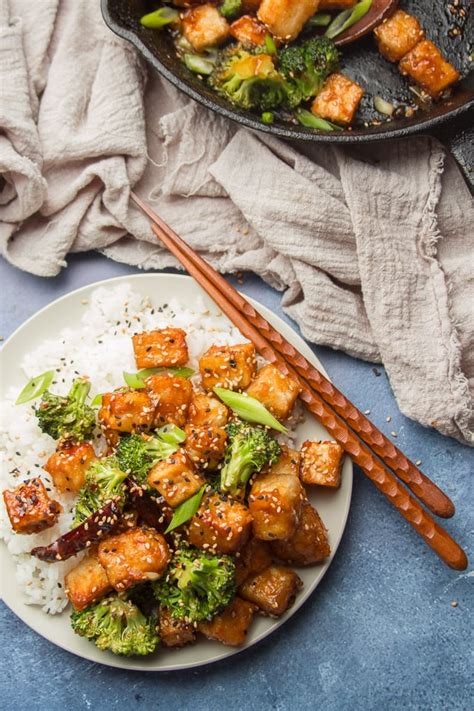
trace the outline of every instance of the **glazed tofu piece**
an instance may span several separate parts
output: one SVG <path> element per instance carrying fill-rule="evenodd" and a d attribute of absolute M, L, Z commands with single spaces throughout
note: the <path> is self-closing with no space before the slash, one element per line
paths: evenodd
<path fill-rule="evenodd" d="M 228 408 L 218 399 L 202 393 L 194 393 L 188 411 L 187 420 L 190 425 L 222 428 L 227 424 L 229 413 Z"/>
<path fill-rule="evenodd" d="M 194 471 L 194 467 L 186 452 L 182 448 L 165 460 L 156 463 L 152 468 L 147 479 L 149 485 L 160 493 L 168 505 L 174 508 L 195 494 L 202 487 L 205 482 L 203 478 Z"/>
<path fill-rule="evenodd" d="M 251 538 L 242 549 L 236 559 L 236 582 L 238 587 L 248 578 L 260 572 L 272 564 L 272 558 L 270 544 L 257 538 Z"/>
<path fill-rule="evenodd" d="M 192 624 L 187 623 L 182 619 L 173 617 L 167 608 L 160 606 L 159 611 L 159 635 L 162 643 L 167 647 L 181 647 L 187 644 L 195 641 L 195 631 Z"/>
<path fill-rule="evenodd" d="M 42 480 L 38 478 L 33 478 L 24 481 L 13 490 L 4 490 L 3 497 L 7 512 L 13 531 L 20 534 L 30 534 L 37 533 L 55 525 L 61 510 L 60 503 L 50 498 Z"/>
<path fill-rule="evenodd" d="M 262 0 L 257 13 L 259 19 L 275 37 L 288 42 L 296 38 L 309 18 L 317 11 L 319 4 L 319 0 Z"/>
<path fill-rule="evenodd" d="M 244 15 L 233 22 L 230 26 L 230 35 L 243 45 L 248 47 L 264 45 L 267 32 L 267 30 L 264 25 L 257 20 L 254 16 Z"/>
<path fill-rule="evenodd" d="M 283 474 L 292 475 L 299 478 L 300 464 L 301 457 L 299 452 L 284 445 L 281 445 L 281 454 L 277 462 L 267 471 L 273 474 Z"/>
<path fill-rule="evenodd" d="M 424 33 L 417 19 L 402 10 L 397 10 L 394 14 L 383 22 L 374 30 L 374 34 L 380 53 L 388 60 L 394 62 L 398 61 L 412 49 L 417 43 L 423 39 Z"/>
<path fill-rule="evenodd" d="M 399 67 L 402 74 L 407 75 L 424 89 L 428 94 L 434 98 L 460 79 L 460 74 L 450 63 L 446 61 L 441 53 L 432 41 L 425 40 L 420 42 L 408 53 L 403 58 L 400 62 Z"/>
<path fill-rule="evenodd" d="M 245 505 L 234 499 L 216 493 L 205 498 L 197 512 L 191 520 L 189 531 L 189 540 L 192 545 L 205 550 L 228 554 L 234 553 L 242 548 L 250 536 L 252 520 L 249 510 Z"/>
<path fill-rule="evenodd" d="M 99 561 L 97 551 L 89 554 L 75 567 L 66 574 L 65 579 L 65 591 L 68 598 L 75 610 L 80 611 L 99 600 L 113 589 L 110 583 L 105 570 Z"/>
<path fill-rule="evenodd" d="M 198 469 L 207 469 L 211 471 L 215 470 L 223 458 L 227 440 L 227 434 L 225 429 L 216 427 L 186 425 L 185 430 L 187 437 L 184 448 L 189 458 Z"/>
<path fill-rule="evenodd" d="M 138 527 L 108 538 L 99 544 L 98 553 L 99 562 L 105 570 L 109 581 L 113 588 L 119 592 L 126 590 L 139 583 L 156 580 L 163 574 L 169 562 L 171 555 L 166 541 L 162 535 L 152 528 Z"/>
<path fill-rule="evenodd" d="M 256 373 L 256 356 L 255 347 L 249 343 L 230 346 L 221 346 L 213 345 L 200 357 L 199 365 L 203 388 L 210 391 L 217 386 L 234 390 L 240 390 L 248 387 Z"/>
<path fill-rule="evenodd" d="M 172 423 L 180 427 L 184 427 L 187 417 L 188 408 L 191 401 L 193 391 L 191 383 L 185 378 L 165 373 L 162 374 L 152 375 L 145 380 L 147 394 L 151 399 L 155 407 L 153 423 L 154 427 L 161 427 L 168 423 Z"/>
<path fill-rule="evenodd" d="M 264 540 L 286 540 L 294 534 L 299 520 L 301 508 L 304 497 L 304 491 L 299 479 L 295 476 L 286 474 L 276 474 L 270 470 L 257 476 L 252 486 L 249 497 L 249 509 L 253 519 L 253 533 L 255 537 Z"/>
<path fill-rule="evenodd" d="M 301 588 L 303 584 L 300 578 L 294 571 L 282 566 L 273 565 L 248 580 L 240 587 L 239 593 L 243 598 L 255 604 L 264 614 L 276 617 L 281 616 L 293 603 L 297 593 Z"/>
<path fill-rule="evenodd" d="M 243 10 L 247 13 L 256 13 L 260 5 L 262 0 L 243 0 L 242 3 Z"/>
<path fill-rule="evenodd" d="M 130 433 L 143 431 L 151 428 L 154 422 L 155 410 L 155 406 L 148 394 L 142 390 L 119 390 L 117 391 L 103 394 L 102 399 L 102 405 L 98 414 L 98 418 L 104 429 Z"/>
<path fill-rule="evenodd" d="M 186 335 L 185 331 L 179 328 L 167 328 L 163 329 L 135 334 L 132 338 L 136 364 L 138 368 L 171 367 L 182 366 L 186 364 L 188 360 L 188 351 L 186 341 Z"/>
<path fill-rule="evenodd" d="M 231 603 L 219 614 L 213 618 L 210 622 L 201 622 L 198 626 L 199 631 L 207 638 L 229 646 L 240 646 L 245 642 L 247 633 L 256 610 L 257 606 L 236 596 Z"/>
<path fill-rule="evenodd" d="M 358 84 L 342 74 L 334 73 L 327 79 L 322 88 L 315 98 L 312 107 L 312 112 L 319 117 L 338 123 L 345 125 L 349 125 L 352 121 L 358 108 L 360 102 L 365 92 Z"/>
<path fill-rule="evenodd" d="M 309 502 L 304 501 L 298 525 L 292 537 L 286 541 L 276 541 L 271 544 L 272 550 L 276 557 L 286 563 L 301 566 L 305 566 L 323 562 L 330 554 L 330 548 L 326 529 L 319 515 Z"/>
<path fill-rule="evenodd" d="M 223 43 L 229 37 L 229 25 L 225 19 L 214 5 L 206 3 L 193 8 L 186 12 L 182 21 L 183 34 L 193 47 L 198 52 L 207 48 L 217 46 Z"/>
<path fill-rule="evenodd" d="M 310 441 L 303 442 L 301 453 L 302 456 L 300 472 L 303 483 L 308 484 L 313 484 L 333 488 L 337 488 L 340 486 L 344 451 L 341 445 L 335 442 L 329 441 L 314 442 Z"/>
<path fill-rule="evenodd" d="M 68 440 L 64 444 L 60 449 L 50 456 L 44 466 L 45 471 L 49 473 L 57 490 L 62 493 L 67 492 L 78 492 L 85 483 L 86 473 L 89 464 L 96 459 L 95 451 L 90 443 L 86 443 L 76 444 Z"/>
<path fill-rule="evenodd" d="M 301 388 L 292 378 L 281 373 L 279 369 L 271 363 L 261 368 L 258 372 L 255 378 L 246 391 L 248 395 L 253 397 L 260 401 L 277 419 L 282 420 L 288 418 L 293 408 Z"/>

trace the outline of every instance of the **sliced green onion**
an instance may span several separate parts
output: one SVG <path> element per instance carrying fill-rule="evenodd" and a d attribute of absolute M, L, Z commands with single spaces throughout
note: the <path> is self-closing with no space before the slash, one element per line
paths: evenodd
<path fill-rule="evenodd" d="M 16 405 L 23 404 L 34 399 L 35 399 L 44 393 L 52 382 L 54 377 L 55 372 L 54 370 L 50 370 L 32 378 L 25 386 L 19 394 L 15 403 Z"/>
<path fill-rule="evenodd" d="M 267 125 L 273 124 L 274 120 L 274 116 L 273 112 L 269 111 L 267 111 L 262 113 L 261 118 L 262 122 Z"/>
<path fill-rule="evenodd" d="M 394 105 L 385 100 L 379 96 L 375 96 L 374 99 L 374 106 L 377 111 L 385 115 L 391 116 L 394 112 L 395 108 Z"/>
<path fill-rule="evenodd" d="M 135 373 L 131 373 L 123 372 L 123 376 L 125 381 L 128 386 L 134 389 L 141 389 L 145 387 L 145 379 L 152 375 L 163 373 L 168 373 L 180 377 L 189 378 L 195 373 L 191 368 L 185 367 L 158 367 L 154 368 L 143 369 Z"/>
<path fill-rule="evenodd" d="M 185 53 L 184 58 L 185 65 L 193 72 L 199 74 L 206 75 L 210 75 L 214 68 L 214 64 L 211 60 L 199 55 L 189 53 Z"/>
<path fill-rule="evenodd" d="M 215 394 L 242 419 L 246 421 L 263 425 L 271 428 L 283 433 L 287 433 L 287 428 L 278 421 L 259 400 L 250 396 L 230 390 L 218 387 L 214 387 Z"/>
<path fill-rule="evenodd" d="M 277 53 L 277 47 L 273 37 L 268 32 L 265 36 L 265 41 L 264 39 L 266 49 L 268 53 L 272 55 L 276 55 Z"/>
<path fill-rule="evenodd" d="M 146 14 L 140 18 L 140 24 L 145 27 L 152 29 L 160 29 L 163 27 L 173 23 L 179 18 L 179 12 L 172 8 L 166 7 L 162 7 L 153 12 Z"/>
<path fill-rule="evenodd" d="M 93 407 L 97 407 L 102 405 L 102 398 L 103 398 L 102 394 L 97 394 L 93 399 L 91 402 L 91 406 Z"/>
<path fill-rule="evenodd" d="M 201 502 L 206 486 L 205 484 L 196 494 L 179 505 L 174 511 L 173 516 L 165 532 L 167 534 L 183 524 L 191 518 L 197 511 Z"/>
<path fill-rule="evenodd" d="M 330 14 L 321 12 L 312 16 L 307 22 L 304 29 L 310 29 L 316 27 L 325 27 L 329 25 L 331 21 L 332 17 Z"/>
<path fill-rule="evenodd" d="M 166 443 L 174 445 L 183 443 L 186 439 L 186 433 L 174 424 L 170 424 L 163 427 L 156 431 L 157 436 Z"/>
<path fill-rule="evenodd" d="M 361 0 L 351 9 L 344 10 L 336 16 L 327 29 L 324 35 L 332 39 L 340 34 L 356 23 L 365 16 L 370 9 L 372 5 L 373 0 Z"/>
<path fill-rule="evenodd" d="M 322 131 L 331 132 L 335 130 L 343 130 L 340 126 L 321 118 L 316 116 L 308 110 L 300 109 L 296 112 L 296 116 L 301 124 L 306 127 L 311 128 L 317 129 Z"/>

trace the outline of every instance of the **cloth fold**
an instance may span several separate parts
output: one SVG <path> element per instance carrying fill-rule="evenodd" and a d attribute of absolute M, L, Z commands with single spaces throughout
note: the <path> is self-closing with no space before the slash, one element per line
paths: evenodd
<path fill-rule="evenodd" d="M 187 99 L 161 78 L 148 72 L 129 45 L 115 37 L 103 24 L 98 4 L 89 0 L 45 0 L 32 6 L 27 0 L 0 0 L 0 247 L 4 257 L 19 268 L 43 276 L 54 276 L 66 265 L 68 253 L 97 249 L 111 258 L 151 270 L 176 264 L 173 258 L 159 247 L 149 228 L 148 220 L 130 205 L 129 193 L 132 186 L 155 210 L 221 271 L 253 270 L 283 293 L 282 305 L 310 341 L 340 349 L 356 357 L 384 364 L 402 412 L 419 422 L 466 443 L 474 445 L 474 208 L 458 171 L 435 140 L 425 137 L 352 149 L 311 145 L 293 145 L 237 127 Z"/>

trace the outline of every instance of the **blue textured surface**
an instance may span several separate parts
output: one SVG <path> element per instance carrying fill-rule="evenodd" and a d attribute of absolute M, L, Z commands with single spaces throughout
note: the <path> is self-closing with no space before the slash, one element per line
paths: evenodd
<path fill-rule="evenodd" d="M 302 609 L 276 634 L 232 660 L 194 671 L 155 675 L 115 670 L 81 660 L 53 646 L 28 629 L 4 605 L 0 605 L 2 652 L 0 670 L 0 707 L 4 709 L 94 709 L 136 709 L 277 710 L 304 709 L 341 710 L 472 709 L 473 687 L 472 583 L 474 572 L 460 574 L 445 568 L 356 468 L 352 508 L 344 537 L 335 560 L 321 585 Z M 453 497 L 458 513 L 446 526 L 468 550 L 471 528 L 473 450 L 415 424 L 400 414 L 383 370 L 324 348 L 314 348 L 333 380 L 362 410 L 371 409 L 371 418 L 384 433 L 398 432 L 397 444 L 413 459 L 422 459 L 422 468 Z M 0 335 L 5 338 L 35 311 L 68 291 L 97 280 L 138 271 L 106 260 L 97 254 L 71 257 L 68 269 L 54 279 L 45 280 L 22 273 L 1 261 L 0 280 L 4 297 Z M 254 277 L 247 275 L 241 289 L 281 315 L 279 294 Z"/>

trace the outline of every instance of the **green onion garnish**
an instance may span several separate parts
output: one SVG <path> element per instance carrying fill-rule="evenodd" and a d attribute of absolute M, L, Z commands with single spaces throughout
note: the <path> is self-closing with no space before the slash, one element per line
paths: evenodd
<path fill-rule="evenodd" d="M 156 431 L 156 435 L 162 440 L 168 444 L 174 445 L 183 443 L 186 439 L 187 436 L 185 432 L 177 426 L 173 424 L 168 424 Z"/>
<path fill-rule="evenodd" d="M 168 373 L 180 377 L 189 378 L 195 373 L 191 368 L 183 367 L 158 367 L 154 368 L 143 369 L 135 373 L 131 373 L 123 372 L 123 376 L 126 383 L 131 389 L 141 389 L 145 387 L 145 379 L 150 376 L 161 373 Z"/>
<path fill-rule="evenodd" d="M 304 109 L 300 109 L 296 111 L 296 116 L 299 122 L 305 127 L 317 129 L 322 131 L 331 132 L 337 130 L 343 130 L 340 126 L 316 116 L 309 111 Z"/>
<path fill-rule="evenodd" d="M 287 433 L 287 428 L 278 421 L 259 400 L 248 395 L 219 387 L 214 387 L 214 393 L 244 421 L 260 424 L 271 428 L 283 433 Z"/>
<path fill-rule="evenodd" d="M 198 509 L 206 487 L 205 484 L 196 494 L 179 505 L 174 511 L 173 516 L 165 532 L 167 534 L 187 521 L 196 513 Z"/>
<path fill-rule="evenodd" d="M 305 26 L 305 29 L 310 29 L 316 27 L 325 27 L 329 25 L 332 19 L 331 15 L 327 13 L 319 12 L 321 13 L 317 13 L 308 20 Z"/>
<path fill-rule="evenodd" d="M 34 377 L 27 383 L 18 396 L 15 402 L 16 405 L 23 404 L 34 399 L 35 399 L 44 393 L 52 382 L 54 377 L 55 371 L 51 370 L 45 372 L 40 375 Z"/>
<path fill-rule="evenodd" d="M 277 53 L 277 47 L 275 41 L 272 36 L 268 33 L 267 33 L 264 40 L 266 49 L 269 54 L 272 55 L 276 55 Z"/>
<path fill-rule="evenodd" d="M 92 407 L 97 407 L 102 405 L 102 394 L 97 394 L 90 403 Z"/>
<path fill-rule="evenodd" d="M 325 34 L 328 38 L 332 39 L 342 33 L 365 16 L 372 6 L 372 0 L 361 0 L 351 9 L 344 10 L 336 16 L 326 30 Z"/>
<path fill-rule="evenodd" d="M 153 12 L 146 14 L 140 18 L 140 24 L 145 27 L 152 29 L 159 29 L 170 24 L 177 21 L 179 17 L 179 12 L 172 8 L 166 7 L 162 7 Z"/>
<path fill-rule="evenodd" d="M 185 53 L 184 58 L 185 65 L 193 72 L 198 74 L 205 75 L 210 75 L 214 68 L 214 62 L 207 58 L 194 54 L 189 53 Z"/>

